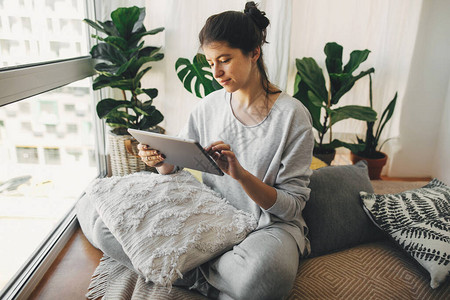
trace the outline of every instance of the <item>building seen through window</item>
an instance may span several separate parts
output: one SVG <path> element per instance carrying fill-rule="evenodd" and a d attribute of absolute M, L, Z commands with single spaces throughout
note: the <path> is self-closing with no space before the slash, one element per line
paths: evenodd
<path fill-rule="evenodd" d="M 26 0 L 22 1 L 12 0 L 0 0 L 0 67 L 20 65 L 64 58 L 76 57 L 88 55 L 87 36 L 86 27 L 82 21 L 85 17 L 85 1 L 61 0 Z"/>
<path fill-rule="evenodd" d="M 73 206 L 88 185 L 99 173 L 96 151 L 96 137 L 93 124 L 95 116 L 91 80 L 87 78 L 64 86 L 52 91 L 40 94 L 0 107 L 0 236 L 3 241 L 0 245 L 0 291 Z M 9 73 L 16 66 L 20 66 L 89 55 L 87 26 L 81 21 L 86 17 L 85 1 L 67 0 L 0 0 L 0 69 L 7 67 Z"/>

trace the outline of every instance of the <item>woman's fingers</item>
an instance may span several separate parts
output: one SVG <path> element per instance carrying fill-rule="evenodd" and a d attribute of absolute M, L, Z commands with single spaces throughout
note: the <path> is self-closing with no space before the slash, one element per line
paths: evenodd
<path fill-rule="evenodd" d="M 212 144 L 205 148 L 205 150 L 208 154 L 214 158 L 215 157 L 217 153 L 221 154 L 221 151 L 232 151 L 232 150 L 230 145 L 225 143 L 222 141 L 218 141 L 213 143 Z"/>
<path fill-rule="evenodd" d="M 151 167 L 157 166 L 161 164 L 164 160 L 166 158 L 164 154 L 160 153 L 161 152 L 155 149 L 151 149 L 148 145 L 142 144 L 138 144 L 138 148 L 139 150 L 138 154 L 143 162 L 147 165 Z"/>

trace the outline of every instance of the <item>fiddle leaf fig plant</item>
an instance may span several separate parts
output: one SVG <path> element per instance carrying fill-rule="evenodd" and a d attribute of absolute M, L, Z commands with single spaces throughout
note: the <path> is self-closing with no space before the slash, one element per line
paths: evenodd
<path fill-rule="evenodd" d="M 146 13 L 144 8 L 132 7 L 118 8 L 111 13 L 111 19 L 104 22 L 85 19 L 84 21 L 102 35 L 91 35 L 99 41 L 90 51 L 92 58 L 96 59 L 95 69 L 99 74 L 93 82 L 93 89 L 97 90 L 107 87 L 121 89 L 122 99 L 105 98 L 98 102 L 96 109 L 98 117 L 106 120 L 106 124 L 110 126 L 115 134 L 127 134 L 127 128 L 146 130 L 159 124 L 165 117 L 151 104 L 158 94 L 158 90 L 154 88 L 142 88 L 141 79 L 152 67 L 148 63 L 161 60 L 164 56 L 160 51 L 160 47 L 144 46 L 143 36 L 154 35 L 165 30 L 161 27 L 147 31 L 143 23 Z"/>
<path fill-rule="evenodd" d="M 223 87 L 214 79 L 210 66 L 207 61 L 205 55 L 199 53 L 192 59 L 191 63 L 187 58 L 179 58 L 176 62 L 175 67 L 178 77 L 183 84 L 186 90 L 190 92 L 200 98 L 202 98 L 210 93 Z"/>
<path fill-rule="evenodd" d="M 333 152 L 336 148 L 344 146 L 344 142 L 336 139 L 332 139 L 332 126 L 338 122 L 347 119 L 355 119 L 370 122 L 376 121 L 377 115 L 373 108 L 357 105 L 348 105 L 335 108 L 339 101 L 346 93 L 352 89 L 356 81 L 367 75 L 374 72 L 374 68 L 362 71 L 357 75 L 353 75 L 362 62 L 366 60 L 370 52 L 369 50 L 356 50 L 351 52 L 349 61 L 343 67 L 342 55 L 343 47 L 336 43 L 332 42 L 326 44 L 324 50 L 326 57 L 325 61 L 329 84 L 327 89 L 326 81 L 322 70 L 313 58 L 307 57 L 300 59 L 296 59 L 297 74 L 294 89 L 294 97 L 300 100 L 309 111 L 312 117 L 313 127 L 318 131 L 318 138 L 315 142 L 314 152 L 323 154 Z M 329 142 L 325 143 L 324 139 L 325 135 L 330 130 Z"/>

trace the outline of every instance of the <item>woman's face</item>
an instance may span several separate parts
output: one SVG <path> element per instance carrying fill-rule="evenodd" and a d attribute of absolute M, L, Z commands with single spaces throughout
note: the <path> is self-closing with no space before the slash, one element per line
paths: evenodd
<path fill-rule="evenodd" d="M 244 54 L 239 48 L 230 48 L 227 42 L 212 42 L 203 46 L 203 50 L 205 54 L 206 58 L 212 69 L 213 75 L 220 85 L 224 87 L 226 91 L 231 93 L 241 89 L 248 87 L 252 79 L 256 78 L 257 70 L 256 62 L 259 57 L 259 49 L 247 55 Z"/>

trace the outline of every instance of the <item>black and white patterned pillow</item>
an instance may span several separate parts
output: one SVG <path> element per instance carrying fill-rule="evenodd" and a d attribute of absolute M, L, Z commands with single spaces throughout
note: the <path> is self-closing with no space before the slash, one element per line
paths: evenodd
<path fill-rule="evenodd" d="M 450 273 L 450 187 L 436 179 L 434 179 L 421 188 L 396 194 L 387 194 L 381 195 L 363 192 L 360 193 L 365 211 L 375 224 L 390 235 L 394 240 L 429 272 L 431 277 L 430 286 L 435 289 L 443 282 Z"/>

